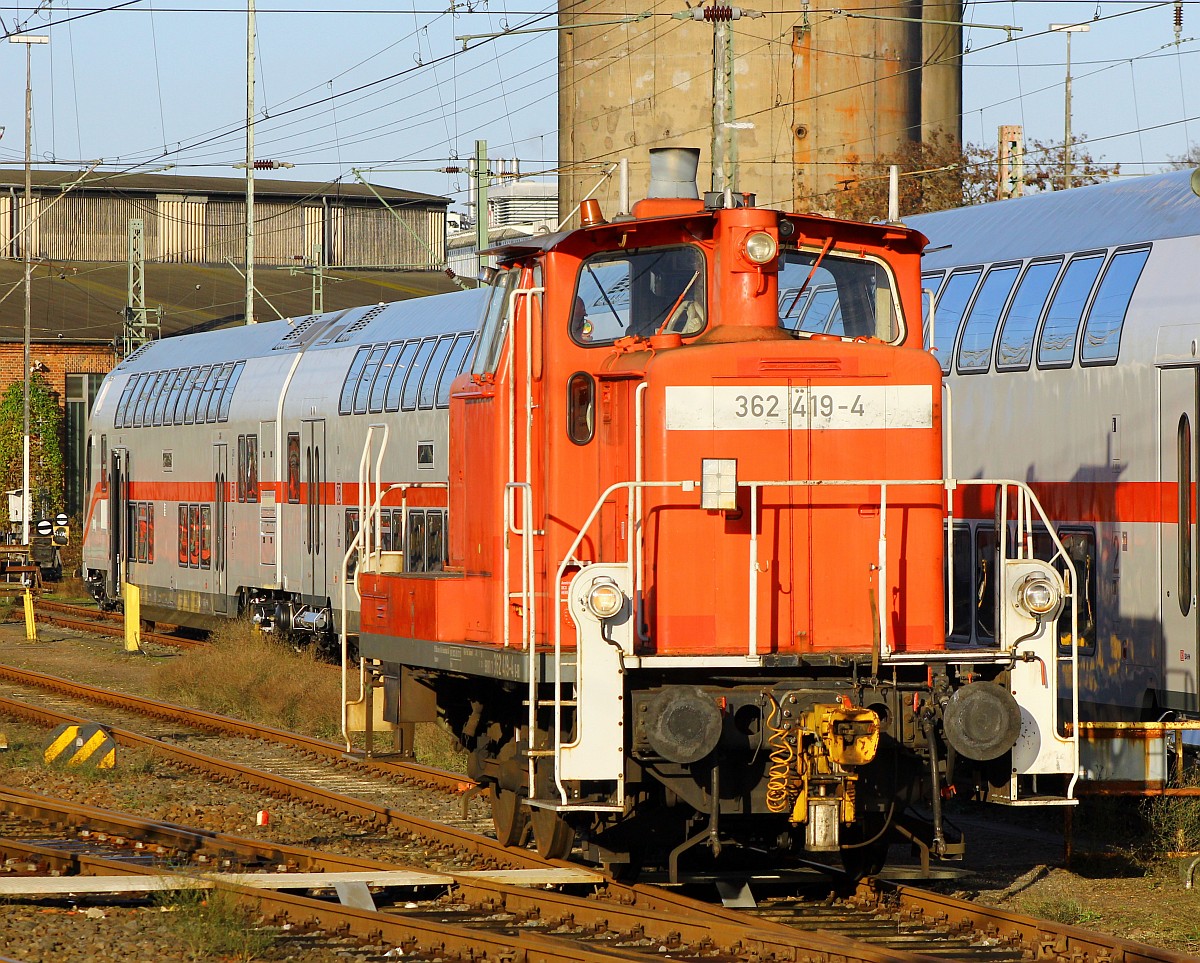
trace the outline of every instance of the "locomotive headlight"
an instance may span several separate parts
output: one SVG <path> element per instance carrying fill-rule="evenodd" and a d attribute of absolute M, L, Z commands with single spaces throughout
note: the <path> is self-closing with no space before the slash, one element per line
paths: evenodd
<path fill-rule="evenodd" d="M 1061 605 L 1062 597 L 1058 588 L 1051 579 L 1044 575 L 1033 574 L 1027 577 L 1018 587 L 1017 596 L 1018 605 L 1034 617 L 1040 619 L 1052 613 Z"/>
<path fill-rule="evenodd" d="M 592 584 L 588 591 L 586 602 L 588 609 L 597 619 L 608 619 L 618 614 L 624 606 L 625 596 L 615 581 L 607 577 L 598 577 Z"/>
<path fill-rule="evenodd" d="M 743 248 L 746 257 L 755 264 L 764 264 L 772 260 L 777 255 L 778 249 L 777 241 L 768 232 L 756 231 L 746 237 Z"/>

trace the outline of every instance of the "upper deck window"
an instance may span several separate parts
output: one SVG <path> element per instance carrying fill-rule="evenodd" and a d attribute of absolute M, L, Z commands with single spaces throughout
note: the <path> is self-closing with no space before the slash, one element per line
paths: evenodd
<path fill-rule="evenodd" d="M 891 273 L 884 262 L 858 255 L 848 257 L 832 251 L 785 249 L 781 252 L 779 278 L 780 301 L 779 308 L 780 326 L 799 335 L 826 334 L 849 338 L 868 337 L 894 343 L 901 338 L 903 331 Z"/>
<path fill-rule="evenodd" d="M 997 370 L 1026 370 L 1030 365 L 1035 332 L 1048 296 L 1062 263 L 1062 258 L 1031 263 L 1025 270 L 1003 320 L 997 350 L 996 364 Z"/>
<path fill-rule="evenodd" d="M 990 366 L 993 343 L 998 321 L 1018 275 L 1020 264 L 990 268 L 963 324 L 963 334 L 959 345 L 957 365 L 960 372 L 973 371 L 986 371 Z"/>
<path fill-rule="evenodd" d="M 1043 326 L 1038 351 L 1038 364 L 1042 367 L 1070 366 L 1074 359 L 1076 338 L 1084 310 L 1105 257 L 1099 253 L 1074 257 L 1069 263 L 1050 304 Z"/>
<path fill-rule="evenodd" d="M 981 274 L 981 268 L 953 272 L 940 292 L 935 305 L 934 324 L 934 347 L 944 373 L 949 373 L 959 327 Z"/>
<path fill-rule="evenodd" d="M 626 336 L 648 337 L 658 333 L 697 334 L 705 328 L 707 316 L 706 268 L 703 252 L 688 245 L 601 253 L 586 259 L 580 269 L 569 333 L 575 342 L 585 345 L 607 344 Z"/>
<path fill-rule="evenodd" d="M 1109 262 L 1085 323 L 1080 352 L 1081 360 L 1084 364 L 1116 362 L 1125 317 L 1133 292 L 1149 254 L 1148 249 L 1117 252 Z"/>

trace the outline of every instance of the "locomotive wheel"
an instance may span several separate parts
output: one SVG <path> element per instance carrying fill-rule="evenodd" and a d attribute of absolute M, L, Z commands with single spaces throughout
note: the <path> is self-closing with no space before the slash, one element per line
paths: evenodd
<path fill-rule="evenodd" d="M 532 812 L 532 821 L 534 838 L 539 855 L 547 859 L 565 859 L 569 856 L 575 840 L 575 830 L 559 812 L 550 809 L 536 808 Z"/>
<path fill-rule="evenodd" d="M 494 829 L 498 841 L 505 846 L 517 846 L 521 844 L 525 836 L 529 821 L 529 811 L 523 806 L 521 797 L 514 791 L 500 789 L 494 785 L 488 787 Z"/>

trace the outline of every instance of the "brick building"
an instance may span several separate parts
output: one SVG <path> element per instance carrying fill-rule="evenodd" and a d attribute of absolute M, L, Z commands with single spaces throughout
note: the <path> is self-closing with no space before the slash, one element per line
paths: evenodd
<path fill-rule="evenodd" d="M 30 329 L 31 364 L 57 392 L 65 414 L 66 489 L 63 508 L 70 514 L 81 513 L 85 499 L 83 465 L 89 412 L 100 383 L 119 357 L 133 274 L 130 255 L 131 233 L 140 237 L 143 298 L 163 337 L 244 323 L 245 183 L 243 179 L 160 175 L 118 176 L 34 171 L 30 209 L 24 210 L 24 171 L 0 170 L 0 391 L 23 378 L 25 244 L 32 262 Z M 316 306 L 330 310 L 454 289 L 445 272 L 447 198 L 390 188 L 259 179 L 255 191 L 255 316 L 260 321 L 311 314 Z"/>

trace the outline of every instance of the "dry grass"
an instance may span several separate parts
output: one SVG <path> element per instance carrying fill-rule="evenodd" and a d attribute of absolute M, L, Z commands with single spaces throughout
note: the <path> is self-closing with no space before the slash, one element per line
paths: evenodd
<path fill-rule="evenodd" d="M 321 738 L 336 738 L 340 730 L 340 675 L 334 667 L 319 661 L 309 650 L 298 651 L 256 631 L 246 621 L 224 624 L 211 635 L 211 647 L 189 650 L 162 663 L 151 682 L 157 698 Z"/>

